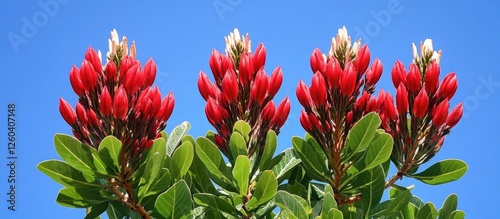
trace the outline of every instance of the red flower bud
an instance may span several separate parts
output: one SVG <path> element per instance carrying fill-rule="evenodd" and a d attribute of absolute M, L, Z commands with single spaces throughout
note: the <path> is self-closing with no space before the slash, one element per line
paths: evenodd
<path fill-rule="evenodd" d="M 463 103 L 460 103 L 451 111 L 446 120 L 446 125 L 451 128 L 455 126 L 460 120 L 463 114 Z"/>
<path fill-rule="evenodd" d="M 395 88 L 399 87 L 400 82 L 401 83 L 406 84 L 406 71 L 404 66 L 401 61 L 397 60 L 392 69 L 391 73 L 393 84 Z"/>
<path fill-rule="evenodd" d="M 158 87 L 156 85 L 149 93 L 149 97 L 148 97 L 151 101 L 152 106 L 151 110 L 151 114 L 153 115 L 157 115 L 161 108 L 161 100 L 162 102 L 161 94 Z"/>
<path fill-rule="evenodd" d="M 440 103 L 435 110 L 434 113 L 432 120 L 432 122 L 436 127 L 440 127 L 446 120 L 448 116 L 449 103 L 448 99 L 446 99 Z"/>
<path fill-rule="evenodd" d="M 383 90 L 381 90 L 377 98 L 376 96 L 371 96 L 367 103 L 365 111 L 366 113 L 370 112 L 374 112 L 378 111 L 382 107 L 385 100 L 385 93 Z"/>
<path fill-rule="evenodd" d="M 86 111 L 83 105 L 79 102 L 77 102 L 76 107 L 76 112 L 77 118 L 83 126 L 87 126 L 87 124 L 88 120 Z"/>
<path fill-rule="evenodd" d="M 254 66 L 253 70 L 257 71 L 264 67 L 266 59 L 266 50 L 263 44 L 261 42 L 256 49 L 254 54 L 253 55 L 252 59 Z"/>
<path fill-rule="evenodd" d="M 311 107 L 311 95 L 305 83 L 301 80 L 298 85 L 296 91 L 296 95 L 301 105 L 306 109 L 310 109 Z"/>
<path fill-rule="evenodd" d="M 210 100 L 209 98 L 205 107 L 205 111 L 207 118 L 212 126 L 216 126 L 221 123 L 222 123 L 223 119 L 222 115 L 220 110 L 223 110 L 223 108 L 219 107 L 216 103 L 214 99 L 210 98 Z"/>
<path fill-rule="evenodd" d="M 113 99 L 113 114 L 115 118 L 123 120 L 126 118 L 128 110 L 128 98 L 125 90 L 121 85 L 116 92 Z"/>
<path fill-rule="evenodd" d="M 101 61 L 98 54 L 92 47 L 88 47 L 88 48 L 85 54 L 85 59 L 89 61 L 92 65 L 95 71 L 98 72 L 102 72 L 102 66 Z"/>
<path fill-rule="evenodd" d="M 222 80 L 223 76 L 225 73 L 227 69 L 225 68 L 224 67 L 224 60 L 223 62 L 224 57 L 221 53 L 214 49 L 213 48 L 212 53 L 209 59 L 209 65 L 213 74 L 217 81 L 217 79 L 218 79 Z"/>
<path fill-rule="evenodd" d="M 429 100 L 428 95 L 425 89 L 426 88 L 422 88 L 416 97 L 414 102 L 413 111 L 413 116 L 414 116 L 419 119 L 425 118 L 424 117 L 428 110 Z"/>
<path fill-rule="evenodd" d="M 306 112 L 302 110 L 301 113 L 301 114 L 299 119 L 300 123 L 306 132 L 311 132 L 312 130 L 312 125 L 309 119 L 309 117 Z"/>
<path fill-rule="evenodd" d="M 106 116 L 107 116 L 111 115 L 112 111 L 112 102 L 110 94 L 107 87 L 105 85 L 102 89 L 102 90 L 99 103 L 99 109 L 101 113 L 101 115 Z"/>
<path fill-rule="evenodd" d="M 151 87 L 154 82 L 156 75 L 157 71 L 157 67 L 153 59 L 151 57 L 146 63 L 144 67 L 143 73 L 144 75 L 144 86 L 147 87 Z"/>
<path fill-rule="evenodd" d="M 323 55 L 319 49 L 317 47 L 313 52 L 310 58 L 310 63 L 313 74 L 314 74 L 319 71 L 320 73 L 324 73 L 325 69 L 325 60 Z"/>
<path fill-rule="evenodd" d="M 322 106 L 326 105 L 327 97 L 327 93 L 326 84 L 324 78 L 321 73 L 317 72 L 318 73 L 315 73 L 312 79 L 312 83 L 310 88 L 309 90 L 313 101 L 316 106 Z"/>
<path fill-rule="evenodd" d="M 331 88 L 335 88 L 339 87 L 340 81 L 340 76 L 342 73 L 342 69 L 337 59 L 335 58 L 333 58 L 329 60 L 326 65 L 326 69 L 324 75 L 327 83 Z"/>
<path fill-rule="evenodd" d="M 454 95 L 457 89 L 458 85 L 456 74 L 452 72 L 445 76 L 445 77 L 441 83 L 441 84 L 438 91 L 438 95 L 443 98 L 446 98 L 451 99 Z"/>
<path fill-rule="evenodd" d="M 260 104 L 262 104 L 266 96 L 267 91 L 268 87 L 268 80 L 269 82 L 268 76 L 262 71 L 258 71 L 252 86 L 251 88 L 250 99 L 254 102 Z"/>
<path fill-rule="evenodd" d="M 288 97 L 286 97 L 278 106 L 275 114 L 271 121 L 271 124 L 273 124 L 273 126 L 277 128 L 281 128 L 284 124 L 290 112 L 290 102 Z"/>
<path fill-rule="evenodd" d="M 436 91 L 438 87 L 439 83 L 439 77 L 440 69 L 439 64 L 435 62 L 431 62 L 431 64 L 427 67 L 425 76 L 425 80 L 424 84 L 426 89 L 430 94 L 434 94 Z"/>
<path fill-rule="evenodd" d="M 205 101 L 207 101 L 209 97 L 210 97 L 214 98 L 214 93 L 213 86 L 210 81 L 207 75 L 202 71 L 201 70 L 198 79 L 198 88 L 200 93 Z"/>
<path fill-rule="evenodd" d="M 138 65 L 133 65 L 127 72 L 127 76 L 125 80 L 124 87 L 127 92 L 128 95 L 131 96 L 137 92 L 143 84 L 144 83 L 144 79 L 143 75 L 140 71 L 140 66 Z"/>
<path fill-rule="evenodd" d="M 356 85 L 357 74 L 355 69 L 353 65 L 349 63 L 347 63 L 345 67 L 344 71 L 340 78 L 340 90 L 342 94 L 346 97 L 352 95 L 355 89 Z"/>
<path fill-rule="evenodd" d="M 84 86 L 85 91 L 90 92 L 88 91 L 93 91 L 97 85 L 98 81 L 98 77 L 96 72 L 94 68 L 90 62 L 86 60 L 85 59 L 82 63 L 80 70 L 80 76 L 82 83 Z"/>
<path fill-rule="evenodd" d="M 167 121 L 170 117 L 172 113 L 174 108 L 175 100 L 173 95 L 171 91 L 162 101 L 161 104 L 161 108 L 158 118 L 159 118 L 163 121 Z"/>
<path fill-rule="evenodd" d="M 369 64 L 370 58 L 370 52 L 368 48 L 367 44 L 364 44 L 359 50 L 355 59 L 354 64 L 359 74 L 362 75 L 366 70 Z"/>
<path fill-rule="evenodd" d="M 72 69 L 71 69 L 69 77 L 70 77 L 70 82 L 73 89 L 78 96 L 82 96 L 84 93 L 84 86 L 80 78 L 80 73 L 77 67 L 73 65 Z"/>
<path fill-rule="evenodd" d="M 99 125 L 99 121 L 97 115 L 92 109 L 88 109 L 87 111 L 87 115 L 89 124 L 93 126 L 97 126 Z"/>
<path fill-rule="evenodd" d="M 408 93 L 404 84 L 400 84 L 397 89 L 396 94 L 396 102 L 398 113 L 401 115 L 406 115 L 408 112 L 409 107 L 408 98 Z"/>
<path fill-rule="evenodd" d="M 383 69 L 383 67 L 381 62 L 377 57 L 374 62 L 370 68 L 366 73 L 365 78 L 366 86 L 370 87 L 375 85 L 379 80 L 381 76 Z"/>
<path fill-rule="evenodd" d="M 315 127 L 316 129 L 322 131 L 323 133 L 324 129 L 319 120 L 315 115 L 311 113 L 312 114 L 308 114 L 309 120 L 314 130 Z"/>
<path fill-rule="evenodd" d="M 392 120 L 396 120 L 397 116 L 397 113 L 395 108 L 394 105 L 393 97 L 389 94 L 387 94 L 386 93 L 385 98 L 383 105 L 384 110 L 384 114 L 388 119 Z"/>
<path fill-rule="evenodd" d="M 239 64 L 238 75 L 240 82 L 242 85 L 247 84 L 250 82 L 253 77 L 254 73 L 252 58 L 251 54 L 247 52 L 243 52 L 240 57 Z"/>
<path fill-rule="evenodd" d="M 410 68 L 407 76 L 406 77 L 406 86 L 409 92 L 415 93 L 416 92 L 421 88 L 421 75 L 418 67 L 416 64 L 412 63 L 410 66 Z"/>
<path fill-rule="evenodd" d="M 233 72 L 228 71 L 225 75 L 222 81 L 222 92 L 225 97 L 227 101 L 237 101 L 238 99 L 238 95 L 239 89 L 236 77 Z"/>
<path fill-rule="evenodd" d="M 267 121 L 270 122 L 274 116 L 275 114 L 275 109 L 276 109 L 275 105 L 273 101 L 269 101 L 265 106 L 262 111 L 261 114 L 261 118 L 263 121 Z"/>
<path fill-rule="evenodd" d="M 366 91 L 363 91 L 363 94 L 358 98 L 354 104 L 354 109 L 360 111 L 364 111 L 367 105 L 368 101 L 370 98 L 371 94 Z"/>
<path fill-rule="evenodd" d="M 268 96 L 272 99 L 276 94 L 280 88 L 283 80 L 283 76 L 281 68 L 279 66 L 273 70 L 271 77 L 269 81 Z"/>
<path fill-rule="evenodd" d="M 59 98 L 59 110 L 63 118 L 68 124 L 72 126 L 76 124 L 76 114 L 74 110 L 68 102 L 61 98 Z"/>
<path fill-rule="evenodd" d="M 127 77 L 128 69 L 135 65 L 136 65 L 135 59 L 133 57 L 126 55 L 122 58 L 122 60 L 120 64 L 120 71 L 119 78 L 122 85 L 125 81 Z"/>
<path fill-rule="evenodd" d="M 109 81 L 116 81 L 117 72 L 117 68 L 114 62 L 110 61 L 106 64 L 104 72 L 105 71 L 106 80 Z"/>

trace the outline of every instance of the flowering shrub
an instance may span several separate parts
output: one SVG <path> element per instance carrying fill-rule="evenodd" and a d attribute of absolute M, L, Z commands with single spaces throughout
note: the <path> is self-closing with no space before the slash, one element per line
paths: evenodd
<path fill-rule="evenodd" d="M 291 139 L 293 147 L 276 154 L 278 135 L 290 112 L 289 96 L 285 98 L 276 106 L 274 98 L 281 86 L 284 77 L 281 68 L 277 66 L 269 76 L 265 71 L 266 49 L 261 42 L 252 54 L 251 42 L 248 35 L 241 36 L 236 28 L 226 39 L 225 54 L 214 50 L 209 58 L 213 81 L 202 70 L 198 76 L 198 90 L 206 102 L 205 111 L 208 121 L 216 129 L 196 138 L 187 134 L 191 126 L 187 121 L 177 126 L 168 135 L 164 130 L 174 108 L 174 95 L 170 93 L 164 97 L 156 86 L 152 88 L 156 75 L 156 64 L 151 58 L 144 66 L 137 60 L 134 41 L 129 49 L 126 36 L 120 43 L 116 30 L 112 31 L 104 66 L 100 53 L 89 47 L 80 68 L 73 66 L 69 75 L 71 86 L 79 98 L 75 108 L 61 97 L 59 107 L 62 117 L 71 127 L 74 136 L 55 134 L 55 147 L 62 160 L 42 161 L 37 168 L 63 186 L 57 197 L 57 202 L 62 206 L 87 209 L 84 218 L 97 218 L 106 211 L 109 218 L 438 218 L 465 218 L 465 213 L 457 209 L 457 197 L 454 193 L 447 198 L 439 210 L 430 202 L 425 203 L 411 192 L 412 188 L 395 184 L 400 178 L 411 177 L 431 186 L 458 180 L 467 172 L 467 165 L 462 160 L 450 159 L 438 162 L 419 172 L 420 165 L 430 161 L 443 145 L 446 136 L 459 121 L 463 113 L 462 102 L 450 111 L 450 102 L 458 87 L 456 73 L 449 73 L 439 83 L 441 51 L 434 52 L 430 38 L 420 44 L 420 55 L 413 43 L 413 61 L 407 70 L 402 62 L 396 61 L 391 71 L 392 80 L 396 90 L 395 98 L 381 89 L 376 95 L 376 85 L 383 72 L 383 63 L 378 59 L 372 60 L 368 45 L 361 45 L 361 39 L 353 43 L 344 26 L 332 40 L 330 50 L 327 55 L 315 48 L 310 57 L 312 74 L 310 87 L 300 80 L 296 90 L 296 97 L 303 108 L 299 120 L 306 133 L 304 138 L 296 136 Z M 394 164 L 395 174 L 389 178 L 390 163 Z M 389 199 L 382 200 L 385 189 L 389 189 Z"/>

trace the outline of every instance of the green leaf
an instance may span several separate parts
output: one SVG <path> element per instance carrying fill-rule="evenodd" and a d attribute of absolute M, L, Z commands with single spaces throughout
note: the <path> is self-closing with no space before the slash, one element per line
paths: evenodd
<path fill-rule="evenodd" d="M 299 164 L 300 164 L 301 161 L 297 154 L 293 149 L 294 148 L 290 148 L 285 150 L 276 157 L 272 159 L 271 164 L 275 164 L 272 168 L 273 173 L 275 174 L 278 180 L 278 184 L 284 181 L 287 174 L 290 171 Z"/>
<path fill-rule="evenodd" d="M 276 150 L 277 146 L 277 137 L 276 133 L 272 130 L 269 130 L 266 136 L 265 146 L 260 159 L 259 169 L 262 171 L 272 162 L 271 160 Z M 277 173 L 275 171 L 275 175 L 279 178 Z"/>
<path fill-rule="evenodd" d="M 299 196 L 295 195 L 293 195 L 285 191 L 279 191 L 277 192 L 275 197 L 275 201 L 278 207 L 283 211 L 294 218 L 304 219 L 309 218 L 309 214 L 312 213 L 310 206 L 308 206 L 306 200 L 305 200 Z"/>
<path fill-rule="evenodd" d="M 187 141 L 187 142 L 182 143 L 174 152 L 170 161 L 170 165 L 172 176 L 173 178 L 178 180 L 180 179 L 186 174 L 190 167 L 192 163 L 194 156 L 194 148 L 191 142 Z"/>
<path fill-rule="evenodd" d="M 447 159 L 449 160 L 444 160 L 437 163 L 431 166 L 425 170 L 419 173 L 412 175 L 408 175 L 408 177 L 414 178 L 428 184 L 432 185 L 436 185 L 451 182 L 457 180 L 463 176 L 466 172 L 468 168 L 467 164 L 461 160 L 453 159 Z"/>
<path fill-rule="evenodd" d="M 83 188 L 65 187 L 60 190 L 57 197 L 56 202 L 61 205 L 67 207 L 80 208 L 84 208 L 99 204 L 110 200 L 100 195 L 100 188 Z"/>
<path fill-rule="evenodd" d="M 392 200 L 387 207 L 386 212 L 387 215 L 391 215 L 401 210 L 407 206 L 409 202 L 411 195 L 410 191 L 406 190 L 407 191 L 404 191 L 399 194 L 393 199 Z"/>
<path fill-rule="evenodd" d="M 369 171 L 365 174 L 361 174 L 358 178 L 359 181 L 370 182 L 368 185 L 360 188 L 360 191 L 362 195 L 363 212 L 366 216 L 370 210 L 381 201 L 383 194 L 384 190 L 385 180 L 382 165 L 378 165 L 380 166 Z"/>
<path fill-rule="evenodd" d="M 370 145 L 367 149 L 363 159 L 364 163 L 364 169 L 371 169 L 383 163 L 389 159 L 392 152 L 393 140 L 390 135 L 386 133 L 378 134 L 377 133 L 378 137 L 373 140 Z"/>
<path fill-rule="evenodd" d="M 328 217 L 324 218 L 331 219 L 343 219 L 343 214 L 340 210 L 333 208 L 328 211 Z"/>
<path fill-rule="evenodd" d="M 229 144 L 230 151 L 232 158 L 232 162 L 240 155 L 245 155 L 245 157 L 248 153 L 245 139 L 244 138 L 241 134 L 237 132 L 233 132 L 230 137 Z"/>
<path fill-rule="evenodd" d="M 92 158 L 92 151 L 96 151 L 95 149 L 87 145 L 82 144 L 79 140 L 71 136 L 62 134 L 56 134 L 54 138 L 55 146 L 56 151 L 64 161 L 76 169 L 81 171 L 86 174 L 90 175 L 94 175 L 94 164 Z"/>
<path fill-rule="evenodd" d="M 414 219 L 415 217 L 415 213 L 417 209 L 415 205 L 411 203 L 409 203 L 406 207 L 402 209 L 399 213 L 402 219 Z"/>
<path fill-rule="evenodd" d="M 374 137 L 381 123 L 379 116 L 376 113 L 372 112 L 366 115 L 357 122 L 349 132 L 347 139 L 347 145 L 343 152 L 346 155 L 352 155 L 357 153 L 366 149 Z"/>
<path fill-rule="evenodd" d="M 324 154 L 317 153 L 320 152 L 312 147 L 315 147 L 299 137 L 295 136 L 292 139 L 292 144 L 295 151 L 299 156 L 302 162 L 303 166 L 307 171 L 313 179 L 323 182 L 330 178 L 328 173 L 328 169 L 326 165 L 326 158 Z"/>
<path fill-rule="evenodd" d="M 37 168 L 55 181 L 65 186 L 71 187 L 86 188 L 93 188 L 97 187 L 98 188 L 102 186 L 93 182 L 89 182 L 88 180 L 93 178 L 89 176 L 84 176 L 81 172 L 76 169 L 68 164 L 61 161 L 55 160 L 48 160 L 42 162 L 38 164 Z"/>
<path fill-rule="evenodd" d="M 465 212 L 460 210 L 456 210 L 452 212 L 448 218 L 451 219 L 464 219 L 465 217 Z"/>
<path fill-rule="evenodd" d="M 232 172 L 234 178 L 239 189 L 239 193 L 242 197 L 247 195 L 249 180 L 250 168 L 250 162 L 249 158 L 245 155 L 241 155 L 236 158 L 236 160 L 235 165 Z"/>
<path fill-rule="evenodd" d="M 273 172 L 269 170 L 265 170 L 267 171 L 262 172 L 257 182 L 256 181 L 255 189 L 253 192 L 252 197 L 248 202 L 246 207 L 250 210 L 254 209 L 261 205 L 266 203 L 273 198 L 276 194 L 278 187 L 278 183 L 276 178 Z"/>
<path fill-rule="evenodd" d="M 91 206 L 90 210 L 91 211 L 87 213 L 84 219 L 92 219 L 99 218 L 100 215 L 104 212 L 105 212 L 108 207 L 109 203 L 110 202 L 105 202 Z"/>
<path fill-rule="evenodd" d="M 249 136 L 251 129 L 250 125 L 244 121 L 242 120 L 240 120 L 236 122 L 233 127 L 233 132 L 239 132 L 243 137 L 246 143 L 247 142 L 249 141 Z"/>
<path fill-rule="evenodd" d="M 232 206 L 232 204 L 228 202 L 228 200 L 223 199 L 212 194 L 202 193 L 197 193 L 199 194 L 194 194 L 193 198 L 195 203 L 201 206 L 212 208 L 218 211 L 222 211 L 223 212 L 231 215 L 237 217 L 239 216 L 238 212 L 234 209 L 236 208 Z"/>
<path fill-rule="evenodd" d="M 112 136 L 106 136 L 101 142 L 98 149 L 99 158 L 101 159 L 106 166 L 106 168 L 107 172 L 116 173 L 118 173 L 120 169 L 120 161 L 119 163 L 120 152 L 122 147 L 122 143 L 116 137 Z"/>
<path fill-rule="evenodd" d="M 457 209 L 458 202 L 458 198 L 456 194 L 452 194 L 448 196 L 444 202 L 442 207 L 439 211 L 439 218 L 442 219 L 446 219 L 450 218 L 451 213 Z"/>
<path fill-rule="evenodd" d="M 226 189 L 232 189 L 237 192 L 237 187 L 233 182 L 231 174 L 222 157 L 221 153 L 217 147 L 213 142 L 208 139 L 204 137 L 200 137 L 196 139 L 196 153 L 198 157 L 205 165 L 207 169 L 211 174 L 211 178 L 213 181 Z"/>
<path fill-rule="evenodd" d="M 333 193 L 327 192 L 325 190 L 325 195 L 323 201 L 322 200 L 321 218 L 324 219 L 329 219 L 333 217 L 330 217 L 330 211 L 331 209 L 335 209 L 337 208 L 337 204 L 334 198 Z"/>
<path fill-rule="evenodd" d="M 109 203 L 108 207 L 106 211 L 107 214 L 109 219 L 124 219 L 122 218 L 132 219 L 139 218 L 139 216 L 136 212 L 132 211 L 128 208 L 124 206 L 124 205 L 117 201 L 109 202 Z"/>
<path fill-rule="evenodd" d="M 166 151 L 168 156 L 172 156 L 172 154 L 176 147 L 178 146 L 182 139 L 184 135 L 188 132 L 191 127 L 191 125 L 186 121 L 182 123 L 174 128 L 171 133 L 166 143 Z"/>
<path fill-rule="evenodd" d="M 416 219 L 435 219 L 438 215 L 436 208 L 433 203 L 429 202 L 419 209 L 416 215 Z"/>
<path fill-rule="evenodd" d="M 171 187 L 166 191 L 164 193 L 160 194 L 156 201 L 155 206 L 155 211 L 164 218 L 179 219 L 184 218 L 188 218 L 193 208 L 193 203 L 191 198 L 191 194 L 188 186 L 184 180 L 180 180 Z"/>
<path fill-rule="evenodd" d="M 161 163 L 164 159 L 165 158 L 160 155 L 160 152 L 155 152 L 153 156 L 147 161 L 146 166 L 146 171 L 144 171 L 144 175 L 141 178 L 141 184 L 139 187 L 138 195 L 139 199 L 139 202 L 142 202 L 143 198 L 145 198 L 146 194 L 150 191 L 152 187 L 156 182 L 159 179 L 158 176 L 162 167 Z"/>
<path fill-rule="evenodd" d="M 199 192 L 200 193 L 209 193 L 216 194 L 216 190 L 214 185 L 210 179 L 209 173 L 205 165 L 199 158 L 198 156 L 194 156 L 193 162 L 190 169 L 191 174 L 193 178 L 193 185 L 196 190 L 191 192 L 195 193 Z"/>

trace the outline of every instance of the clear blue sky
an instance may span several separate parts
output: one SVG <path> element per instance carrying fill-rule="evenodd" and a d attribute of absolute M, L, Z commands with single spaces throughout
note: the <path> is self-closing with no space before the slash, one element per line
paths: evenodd
<path fill-rule="evenodd" d="M 448 137 L 441 151 L 430 163 L 449 158 L 459 158 L 469 163 L 469 171 L 461 180 L 440 186 L 430 186 L 411 180 L 402 181 L 403 185 L 416 184 L 415 193 L 425 201 L 433 201 L 438 207 L 451 192 L 459 195 L 459 208 L 465 210 L 469 218 L 498 218 L 500 204 L 497 167 L 500 156 L 500 148 L 497 142 L 500 104 L 500 75 L 495 66 L 499 59 L 500 39 L 499 3 L 495 1 L 479 2 L 389 0 L 371 1 L 251 1 L 247 0 L 169 1 L 174 3 L 145 1 L 141 4 L 112 1 L 39 0 L 20 3 L 16 1 L 1 1 L 0 6 L 0 50 L 3 57 L 0 84 L 0 148 L 0 218 L 83 218 L 84 211 L 61 207 L 54 202 L 61 186 L 37 170 L 36 166 L 40 161 L 59 158 L 53 146 L 54 133 L 70 133 L 70 128 L 59 115 L 57 98 L 62 97 L 74 105 L 77 99 L 71 88 L 68 75 L 73 64 L 80 65 L 88 45 L 107 52 L 107 40 L 112 29 L 117 28 L 119 34 L 136 41 L 139 59 L 144 63 L 152 56 L 159 67 L 156 82 L 163 94 L 173 91 L 176 101 L 175 109 L 166 129 L 170 131 L 175 126 L 185 120 L 192 122 L 191 136 L 203 135 L 211 127 L 205 118 L 203 101 L 197 89 L 196 81 L 200 70 L 209 73 L 208 59 L 212 49 L 224 50 L 224 37 L 237 26 L 242 33 L 249 33 L 254 48 L 262 41 L 267 49 L 266 71 L 270 72 L 278 65 L 282 66 L 284 77 L 283 85 L 277 96 L 280 101 L 286 95 L 291 97 L 292 108 L 290 116 L 279 137 L 279 150 L 291 147 L 290 136 L 305 134 L 297 119 L 301 108 L 295 96 L 295 88 L 301 78 L 309 83 L 312 75 L 308 58 L 315 47 L 327 53 L 331 38 L 344 24 L 353 38 L 365 37 L 364 42 L 369 42 L 372 58 L 379 57 L 385 66 L 378 88 L 394 93 L 389 71 L 397 58 L 408 66 L 412 58 L 411 43 L 433 38 L 434 48 L 443 50 L 441 62 L 441 78 L 451 70 L 457 73 L 459 88 L 452 102 L 452 106 L 464 100 L 465 116 Z M 7 159 L 7 106 L 10 102 L 16 104 L 17 133 L 16 212 L 7 211 L 8 174 Z M 46 3 L 56 3 L 48 10 L 44 9 Z M 16 36 L 19 42 L 13 43 L 8 37 Z"/>

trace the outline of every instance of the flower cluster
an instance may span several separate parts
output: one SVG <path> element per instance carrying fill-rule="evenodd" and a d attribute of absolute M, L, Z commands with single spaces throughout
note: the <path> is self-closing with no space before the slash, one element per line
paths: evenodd
<path fill-rule="evenodd" d="M 376 59 L 369 68 L 370 54 L 367 44 L 360 48 L 361 41 L 357 41 L 351 47 L 351 38 L 347 35 L 347 31 L 344 27 L 338 30 L 337 36 L 332 39 L 331 48 L 328 56 L 321 53 L 320 49 L 315 49 L 311 55 L 310 62 L 313 74 L 311 86 L 309 87 L 301 80 L 296 90 L 297 98 L 304 108 L 300 117 L 300 122 L 303 128 L 315 138 L 327 155 L 334 151 L 340 153 L 349 130 L 361 117 L 370 112 L 379 112 L 387 94 L 382 91 L 378 97 L 374 96 L 375 85 L 379 80 L 383 70 L 381 61 Z"/>
<path fill-rule="evenodd" d="M 109 135 L 113 135 L 122 141 L 124 148 L 121 157 L 130 159 L 137 158 L 142 150 L 152 145 L 152 141 L 161 136 L 160 132 L 166 127 L 166 122 L 172 113 L 174 105 L 174 98 L 171 92 L 163 100 L 158 87 L 151 88 L 156 76 L 156 65 L 151 58 L 142 68 L 140 62 L 135 59 L 135 45 L 132 44 L 129 55 L 126 38 L 120 43 L 115 29 L 111 34 L 107 63 L 102 67 L 100 53 L 89 47 L 85 54 L 85 58 L 80 67 L 73 66 L 70 72 L 70 81 L 73 89 L 79 98 L 75 109 L 67 102 L 60 97 L 59 109 L 61 114 L 67 123 L 72 127 L 74 136 L 84 143 L 97 148 L 102 139 Z"/>
<path fill-rule="evenodd" d="M 251 138 L 248 147 L 250 155 L 263 149 L 263 144 L 268 130 L 273 130 L 278 133 L 280 129 L 284 124 L 290 111 L 290 103 L 287 97 L 276 107 L 273 99 L 282 84 L 283 77 L 281 68 L 277 67 L 269 77 L 266 73 L 264 67 L 266 59 L 266 49 L 261 43 L 252 55 L 251 46 L 248 34 L 242 37 L 236 28 L 226 39 L 226 56 L 214 49 L 209 60 L 209 64 L 214 77 L 213 84 L 207 75 L 201 70 L 198 80 L 198 87 L 203 99 L 207 102 L 205 110 L 208 120 L 216 129 L 215 142 L 223 153 L 229 155 L 228 143 L 234 124 L 239 120 L 244 120 L 252 127 Z"/>
<path fill-rule="evenodd" d="M 405 70 L 405 66 L 398 60 L 392 68 L 392 81 L 396 89 L 396 105 L 394 105 L 393 99 L 389 96 L 386 103 L 382 115 L 384 121 L 382 124 L 384 129 L 393 136 L 394 144 L 392 158 L 396 165 L 401 169 L 403 173 L 411 168 L 426 162 L 436 154 L 440 149 L 444 141 L 445 137 L 461 118 L 463 111 L 463 106 L 461 102 L 449 113 L 451 99 L 457 90 L 458 84 L 456 76 L 453 72 L 446 75 L 439 84 L 440 65 L 439 64 L 441 52 L 433 51 L 431 39 L 427 39 L 421 46 L 421 56 L 418 55 L 414 43 L 413 47 L 414 60 L 410 65 L 408 71 Z"/>

